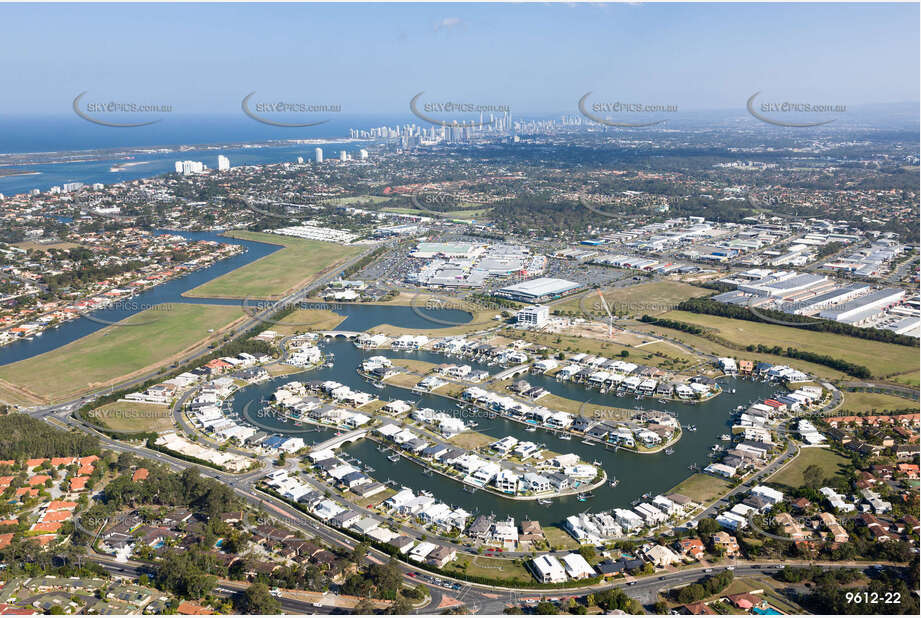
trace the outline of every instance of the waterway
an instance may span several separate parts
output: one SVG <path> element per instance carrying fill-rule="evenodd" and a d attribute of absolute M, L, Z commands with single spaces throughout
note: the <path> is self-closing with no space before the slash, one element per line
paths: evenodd
<path fill-rule="evenodd" d="M 526 432 L 523 425 L 503 418 L 478 417 L 476 430 L 496 438 L 511 435 L 522 441 L 533 441 L 557 453 L 576 453 L 586 462 L 599 461 L 610 478 L 616 477 L 620 482 L 616 488 L 605 485 L 592 491 L 594 497 L 581 503 L 575 496 L 555 499 L 548 506 L 532 501 L 513 501 L 483 492 L 468 493 L 460 483 L 424 474 L 421 466 L 405 461 L 394 464 L 387 459 L 380 444 L 370 440 L 363 440 L 344 446 L 343 451 L 375 469 L 371 476 L 383 482 L 390 480 L 414 490 L 429 490 L 441 501 L 475 512 L 519 519 L 536 519 L 546 523 L 560 523 L 570 514 L 585 511 L 596 512 L 618 507 L 626 508 L 645 493 L 655 494 L 667 491 L 692 474 L 688 467 L 695 462 L 703 469 L 710 461 L 709 450 L 731 426 L 731 414 L 737 406 L 767 397 L 778 390 L 777 385 L 738 379 L 724 380 L 724 393 L 706 402 L 698 404 L 621 398 L 535 375 L 527 378 L 530 382 L 569 398 L 618 407 L 663 410 L 676 415 L 682 424 L 696 424 L 697 432 L 684 431 L 672 454 L 639 454 L 623 450 L 613 451 L 600 446 L 583 444 L 577 437 L 564 442 L 549 431 Z M 400 352 L 385 350 L 362 350 L 340 339 L 324 343 L 325 351 L 335 354 L 335 367 L 318 369 L 276 378 L 241 390 L 234 396 L 233 410 L 264 429 L 282 434 L 302 437 L 309 445 L 329 439 L 333 432 L 307 425 L 296 426 L 293 422 L 271 416 L 259 416 L 260 400 L 268 400 L 277 388 L 288 381 L 335 380 L 356 389 L 374 393 L 382 400 L 400 399 L 458 416 L 463 414 L 450 399 L 434 394 L 419 394 L 392 386 L 374 389 L 354 371 L 367 356 L 382 355 L 392 358 L 409 358 L 431 362 L 451 362 L 445 357 L 428 351 Z M 495 374 L 498 368 L 478 366 Z"/>
<path fill-rule="evenodd" d="M 282 246 L 226 237 L 217 232 L 177 232 L 159 230 L 157 234 L 175 234 L 194 241 L 205 240 L 237 245 L 244 247 L 245 251 L 149 289 L 131 298 L 130 302 L 92 312 L 89 317 L 81 317 L 47 330 L 30 340 L 22 339 L 0 347 L 0 365 L 17 362 L 58 348 L 154 306 L 171 303 L 222 304 L 240 304 L 240 300 L 220 299 L 204 299 L 181 296 L 186 292 L 279 250 Z"/>

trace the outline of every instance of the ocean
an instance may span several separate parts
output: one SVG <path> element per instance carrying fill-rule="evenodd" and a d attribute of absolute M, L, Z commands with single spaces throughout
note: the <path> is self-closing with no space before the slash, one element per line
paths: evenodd
<path fill-rule="evenodd" d="M 107 184 L 155 176 L 174 171 L 175 160 L 201 160 L 210 168 L 216 168 L 218 155 L 228 156 L 231 166 L 293 162 L 300 156 L 312 160 L 315 146 L 322 147 L 327 159 L 337 156 L 340 150 L 352 152 L 364 147 L 367 142 L 333 143 L 333 140 L 349 138 L 349 129 L 365 129 L 409 123 L 412 117 L 381 117 L 353 116 L 333 119 L 326 124 L 301 128 L 284 128 L 265 125 L 244 116 L 202 117 L 171 117 L 167 114 L 160 123 L 141 127 L 109 127 L 97 125 L 73 115 L 49 117 L 28 116 L 0 118 L 0 171 L 36 172 L 26 175 L 0 175 L 0 193 L 9 196 L 36 189 L 43 191 L 66 182 L 100 183 Z M 78 152 L 87 156 L 65 161 L 48 153 Z M 290 139 L 313 140 L 330 140 L 322 143 L 293 144 L 281 141 Z M 238 147 L 242 144 L 264 143 L 272 140 L 280 141 L 264 147 Z M 160 148 L 175 149 L 182 146 L 182 151 L 154 152 Z M 109 171 L 117 164 L 128 164 L 118 172 Z M 107 151 L 101 159 L 91 151 Z M 11 163 L 12 158 L 4 155 L 19 155 L 18 160 Z M 134 152 L 138 149 L 151 149 L 147 152 Z M 131 154 L 117 151 L 131 149 Z"/>

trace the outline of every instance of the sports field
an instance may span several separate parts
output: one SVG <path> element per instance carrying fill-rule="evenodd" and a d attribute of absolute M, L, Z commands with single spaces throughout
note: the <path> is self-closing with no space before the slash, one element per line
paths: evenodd
<path fill-rule="evenodd" d="M 661 317 L 697 325 L 714 330 L 718 336 L 738 346 L 757 345 L 791 347 L 801 350 L 826 355 L 867 367 L 874 376 L 885 376 L 919 369 L 919 353 L 917 348 L 855 338 L 844 335 L 810 331 L 805 329 L 672 310 Z"/>
<path fill-rule="evenodd" d="M 309 240 L 258 232 L 235 231 L 226 235 L 236 238 L 281 245 L 282 249 L 186 292 L 183 296 L 206 298 L 237 298 L 270 299 L 283 297 L 285 292 L 306 284 L 331 268 L 358 254 L 366 247 L 356 246 L 345 246 L 333 243 Z"/>
<path fill-rule="evenodd" d="M 25 360 L 0 367 L 0 379 L 11 383 L 46 401 L 61 401 L 106 385 L 119 378 L 166 364 L 182 352 L 191 349 L 220 334 L 220 330 L 243 316 L 241 308 L 236 306 L 204 305 L 174 303 L 167 312 L 153 308 L 135 315 L 121 322 L 119 326 L 110 326 L 57 349 Z"/>

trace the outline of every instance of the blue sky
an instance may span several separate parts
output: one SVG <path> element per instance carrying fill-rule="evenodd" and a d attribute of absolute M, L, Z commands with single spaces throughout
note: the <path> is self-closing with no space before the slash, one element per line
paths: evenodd
<path fill-rule="evenodd" d="M 919 100 L 919 8 L 918 4 L 710 5 L 488 5 L 454 4 L 352 5 L 0 5 L 0 74 L 3 84 L 0 115 L 70 113 L 71 100 L 83 90 L 100 97 L 173 104 L 178 113 L 238 114 L 241 97 L 254 90 L 267 99 L 342 105 L 345 113 L 404 113 L 413 94 L 424 90 L 432 99 L 510 105 L 517 113 L 576 112 L 576 100 L 591 90 L 595 99 L 679 105 L 682 109 L 737 108 L 757 90 L 781 97 L 850 105 Z"/>

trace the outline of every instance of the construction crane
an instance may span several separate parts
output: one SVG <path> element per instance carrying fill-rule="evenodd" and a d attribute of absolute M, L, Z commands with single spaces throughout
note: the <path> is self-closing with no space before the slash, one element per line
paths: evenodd
<path fill-rule="evenodd" d="M 609 338 L 613 338 L 613 316 L 600 289 L 598 291 L 598 295 L 601 301 L 603 307 L 608 316 L 609 334 Z"/>

